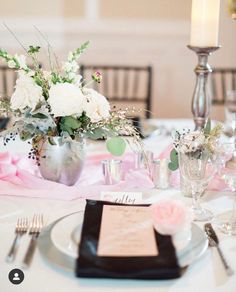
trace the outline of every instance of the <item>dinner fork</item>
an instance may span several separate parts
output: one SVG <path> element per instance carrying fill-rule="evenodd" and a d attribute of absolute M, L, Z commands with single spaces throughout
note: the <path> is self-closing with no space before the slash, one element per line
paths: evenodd
<path fill-rule="evenodd" d="M 37 243 L 37 239 L 43 227 L 44 223 L 42 214 L 34 214 L 33 218 L 31 222 L 29 231 L 29 235 L 31 235 L 31 239 L 29 244 L 25 255 L 23 261 L 23 268 L 28 268 L 30 265 L 32 261 L 33 256 L 36 248 Z"/>
<path fill-rule="evenodd" d="M 15 238 L 10 249 L 8 254 L 6 258 L 6 261 L 9 262 L 13 262 L 15 258 L 19 246 L 20 240 L 20 239 L 26 232 L 27 234 L 28 226 L 28 219 L 26 218 L 19 218 L 17 221 L 15 228 Z"/>

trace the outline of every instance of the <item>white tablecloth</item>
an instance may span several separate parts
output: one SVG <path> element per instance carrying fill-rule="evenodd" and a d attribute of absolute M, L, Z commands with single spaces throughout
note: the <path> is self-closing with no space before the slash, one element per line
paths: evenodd
<path fill-rule="evenodd" d="M 17 257 L 14 263 L 10 264 L 5 262 L 5 258 L 13 239 L 15 223 L 18 217 L 30 217 L 35 213 L 41 212 L 46 215 L 48 224 L 53 221 L 64 215 L 83 209 L 85 203 L 84 200 L 77 200 L 69 202 L 64 201 L 5 196 L 0 196 L 0 211 L 5 210 L 0 215 L 0 291 L 5 292 L 18 291 L 27 292 L 58 291 L 56 292 L 68 291 L 72 292 L 79 291 L 104 291 L 123 291 L 132 292 L 164 291 L 173 292 L 177 291 L 186 292 L 194 291 L 199 292 L 219 291 L 230 292 L 236 291 L 236 274 L 233 277 L 227 277 L 218 255 L 215 249 L 208 249 L 204 255 L 187 269 L 186 273 L 179 279 L 175 280 L 161 281 L 128 280 L 86 279 L 80 279 L 76 278 L 56 269 L 45 261 L 37 250 L 30 269 L 24 271 L 25 275 L 24 281 L 17 286 L 10 283 L 8 276 L 9 271 L 14 268 L 21 268 L 21 261 L 29 241 L 28 235 L 23 237 Z M 216 214 L 223 212 L 232 206 L 232 200 L 228 193 L 207 192 L 202 203 Z M 236 271 L 236 237 L 229 237 L 219 233 L 222 248 L 232 268 Z M 144 191 L 144 198 L 146 202 L 156 201 L 160 199 L 170 197 L 180 198 L 191 204 L 190 199 L 185 198 L 178 190 L 170 189 L 165 191 L 156 190 Z M 165 136 L 157 136 L 146 141 L 146 148 L 153 151 L 157 154 L 161 152 L 170 142 L 170 138 Z M 182 128 L 191 124 L 188 120 L 164 120 L 160 121 L 151 121 L 152 124 L 165 125 L 170 130 L 174 127 Z M 12 151 L 16 149 L 24 152 L 24 146 L 20 147 L 16 147 L 16 143 L 9 146 Z M 99 150 L 103 147 L 100 142 L 97 146 Z"/>

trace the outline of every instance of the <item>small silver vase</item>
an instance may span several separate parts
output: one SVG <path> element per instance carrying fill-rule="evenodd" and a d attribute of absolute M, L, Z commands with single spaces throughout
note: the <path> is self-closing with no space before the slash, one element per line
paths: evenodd
<path fill-rule="evenodd" d="M 47 140 L 41 141 L 38 146 L 39 156 L 39 169 L 41 174 L 43 178 L 70 186 L 74 185 L 80 177 L 84 165 L 85 157 L 85 140 L 82 139 L 78 141 L 73 140 L 69 141 L 62 141 L 62 137 L 53 137 L 54 145 L 50 144 Z"/>

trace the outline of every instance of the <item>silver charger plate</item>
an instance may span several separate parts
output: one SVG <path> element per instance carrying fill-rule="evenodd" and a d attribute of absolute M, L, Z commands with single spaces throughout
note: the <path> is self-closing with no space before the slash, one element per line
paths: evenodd
<path fill-rule="evenodd" d="M 47 261 L 55 267 L 60 269 L 71 274 L 75 272 L 76 259 L 64 252 L 55 245 L 52 239 L 51 233 L 56 224 L 69 216 L 83 212 L 84 211 L 75 212 L 58 219 L 43 229 L 38 239 L 38 247 L 41 254 Z M 180 267 L 185 267 L 191 264 L 204 254 L 208 246 L 208 241 L 204 231 L 200 227 L 193 223 L 192 226 L 192 234 L 191 239 L 187 245 L 181 250 L 177 252 L 177 256 Z M 77 226 L 73 226 L 73 230 L 75 230 Z"/>

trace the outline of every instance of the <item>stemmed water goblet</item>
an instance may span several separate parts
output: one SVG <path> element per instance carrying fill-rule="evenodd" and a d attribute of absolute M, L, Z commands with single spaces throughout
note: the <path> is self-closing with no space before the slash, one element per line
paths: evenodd
<path fill-rule="evenodd" d="M 198 150 L 195 152 L 185 152 L 179 151 L 179 162 L 180 172 L 186 183 L 190 186 L 192 197 L 192 208 L 194 215 L 194 221 L 207 221 L 213 219 L 213 213 L 209 210 L 202 207 L 199 201 L 202 193 L 206 187 L 217 171 L 215 155 L 210 155 L 210 153 L 204 149 L 202 150 Z"/>
<path fill-rule="evenodd" d="M 232 136 L 234 140 L 235 145 L 234 150 L 231 157 L 231 163 L 232 161 L 235 165 L 235 169 L 236 167 L 236 90 L 231 90 L 227 92 L 225 104 L 225 111 L 226 123 L 226 127 L 229 123 L 231 130 L 232 128 Z"/>
<path fill-rule="evenodd" d="M 223 213 L 215 217 L 214 222 L 222 232 L 231 235 L 236 235 L 236 167 L 235 162 L 232 158 L 235 152 L 235 141 L 231 142 L 226 142 L 221 144 L 219 153 L 219 157 L 220 167 L 218 173 L 225 183 L 230 189 L 232 193 L 233 201 L 231 210 Z"/>

